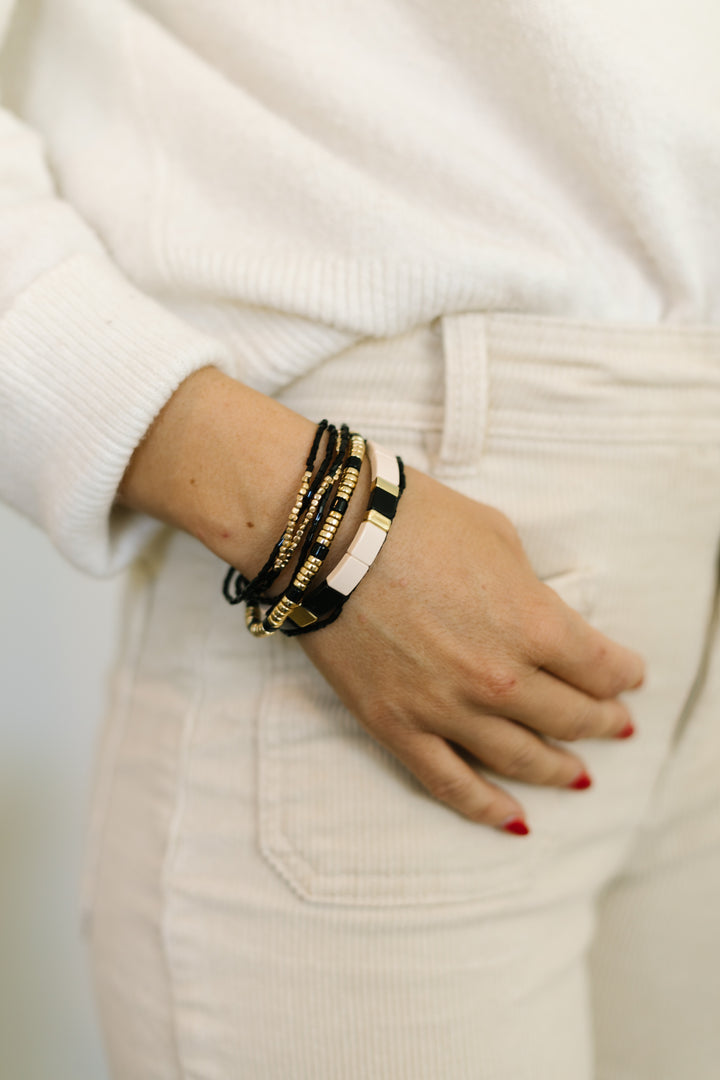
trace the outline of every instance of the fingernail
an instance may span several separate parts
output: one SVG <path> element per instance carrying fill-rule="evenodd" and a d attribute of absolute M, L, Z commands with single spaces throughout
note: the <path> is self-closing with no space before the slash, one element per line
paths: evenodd
<path fill-rule="evenodd" d="M 579 790 L 589 788 L 592 784 L 592 779 L 584 769 L 575 779 L 574 781 L 567 785 L 568 788 L 577 789 Z"/>
<path fill-rule="evenodd" d="M 630 687 L 630 689 L 636 689 L 642 687 L 645 681 L 645 674 L 643 673 L 637 682 Z"/>
<path fill-rule="evenodd" d="M 623 739 L 628 738 L 634 734 L 635 730 L 633 723 L 629 721 L 621 731 L 617 733 L 616 738 L 621 738 Z"/>
<path fill-rule="evenodd" d="M 525 821 L 521 817 L 514 815 L 500 823 L 500 827 L 507 831 L 511 832 L 518 835 L 527 835 L 530 831 Z"/>

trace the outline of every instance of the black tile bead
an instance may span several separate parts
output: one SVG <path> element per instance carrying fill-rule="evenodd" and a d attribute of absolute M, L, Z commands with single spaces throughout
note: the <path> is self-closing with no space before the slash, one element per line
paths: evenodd
<path fill-rule="evenodd" d="M 335 499 L 330 511 L 335 511 L 339 513 L 344 514 L 349 504 L 348 500 L 347 500 L 339 496 Z"/>
<path fill-rule="evenodd" d="M 317 589 L 302 605 L 319 618 L 330 613 L 345 599 L 343 595 L 326 583 L 322 583 Z"/>
<path fill-rule="evenodd" d="M 330 549 L 319 542 L 312 547 L 310 552 L 310 556 L 314 557 L 322 561 L 326 556 L 329 550 Z"/>
<path fill-rule="evenodd" d="M 392 520 L 396 514 L 398 498 L 380 488 L 374 488 L 371 494 L 368 504 L 367 510 L 375 510 L 387 518 Z"/>

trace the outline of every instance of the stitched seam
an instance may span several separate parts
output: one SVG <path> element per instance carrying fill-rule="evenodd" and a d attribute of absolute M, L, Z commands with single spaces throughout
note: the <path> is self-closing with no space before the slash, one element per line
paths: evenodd
<path fill-rule="evenodd" d="M 172 1024 L 177 1067 L 181 1076 L 187 1076 L 182 1060 L 179 1030 L 179 1013 L 171 954 L 172 950 L 168 911 L 168 900 L 186 806 L 192 742 L 195 734 L 197 717 L 205 697 L 207 684 L 207 666 L 211 633 L 214 626 L 214 613 L 210 612 L 198 651 L 201 660 L 195 670 L 197 680 L 193 697 L 185 713 L 180 751 L 178 758 L 176 792 L 166 839 L 166 846 L 160 873 L 160 911 L 159 922 L 160 936 L 168 984 L 168 994 L 172 1011 Z"/>
<path fill-rule="evenodd" d="M 594 333 L 601 337 L 605 335 L 616 337 L 626 336 L 628 341 L 657 338 L 653 345 L 673 349 L 677 343 L 662 340 L 668 336 L 682 338 L 695 336 L 699 339 L 717 339 L 720 343 L 720 325 L 700 323 L 677 324 L 665 323 L 607 323 L 600 320 L 588 320 L 553 316 L 489 310 L 491 311 L 468 311 L 467 315 L 486 319 L 488 324 L 488 335 L 491 339 L 495 332 L 499 337 L 505 327 L 510 331 L 521 330 L 525 327 L 545 328 L 550 332 L 555 332 L 560 338 L 572 336 L 576 332 L 586 334 Z"/>

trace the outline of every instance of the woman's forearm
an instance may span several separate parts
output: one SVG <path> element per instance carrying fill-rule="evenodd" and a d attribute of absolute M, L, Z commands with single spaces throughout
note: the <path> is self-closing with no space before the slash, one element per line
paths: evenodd
<path fill-rule="evenodd" d="M 184 380 L 163 408 L 136 449 L 119 487 L 116 502 L 132 509 L 141 510 L 195 536 L 219 557 L 250 576 L 260 568 L 284 527 L 302 475 L 315 430 L 315 423 L 210 366 L 200 369 Z M 348 513 L 335 550 L 328 557 L 325 574 L 331 569 L 359 521 L 364 505 L 362 495 Z"/>
<path fill-rule="evenodd" d="M 283 529 L 314 433 L 314 423 L 212 367 L 204 367 L 186 378 L 164 406 L 131 458 L 117 493 L 116 503 L 145 512 L 195 536 L 222 558 L 248 573 L 257 569 Z"/>

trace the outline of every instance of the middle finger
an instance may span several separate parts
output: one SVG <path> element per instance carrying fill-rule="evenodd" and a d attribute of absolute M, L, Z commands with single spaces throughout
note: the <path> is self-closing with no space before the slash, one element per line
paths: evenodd
<path fill-rule="evenodd" d="M 583 738 L 618 737 L 632 719 L 628 708 L 618 699 L 598 699 L 581 691 L 542 669 L 536 669 L 523 678 L 517 679 L 511 689 L 488 702 L 479 702 L 484 711 L 518 721 L 526 726 L 557 739 L 572 740 Z"/>

